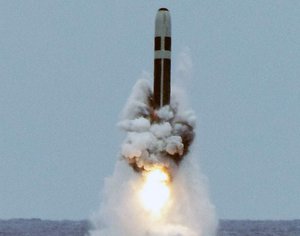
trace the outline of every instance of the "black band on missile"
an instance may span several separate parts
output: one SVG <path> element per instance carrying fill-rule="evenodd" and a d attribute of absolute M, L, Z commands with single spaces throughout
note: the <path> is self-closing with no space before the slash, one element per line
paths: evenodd
<path fill-rule="evenodd" d="M 166 105 L 168 105 L 170 102 L 170 78 L 171 60 L 169 59 L 163 59 L 163 106 Z"/>
<path fill-rule="evenodd" d="M 168 105 L 170 102 L 170 88 L 171 64 L 171 60 L 169 59 L 155 59 L 154 62 L 154 90 L 153 95 L 154 107 L 156 108 L 160 108 L 161 106 Z"/>
<path fill-rule="evenodd" d="M 165 46 L 165 50 L 171 51 L 171 37 L 165 37 L 165 41 L 164 46 Z"/>
<path fill-rule="evenodd" d="M 155 37 L 155 48 L 156 52 L 157 50 L 161 50 L 161 37 Z"/>
<path fill-rule="evenodd" d="M 154 91 L 153 95 L 154 107 L 156 108 L 160 107 L 160 99 L 161 81 L 161 75 L 162 59 L 155 59 L 154 62 Z"/>

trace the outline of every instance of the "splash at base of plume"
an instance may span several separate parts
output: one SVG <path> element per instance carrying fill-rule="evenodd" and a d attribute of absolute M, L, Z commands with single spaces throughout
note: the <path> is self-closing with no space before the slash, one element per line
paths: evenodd
<path fill-rule="evenodd" d="M 197 174 L 199 172 L 195 169 L 196 165 L 190 159 L 183 162 L 180 167 L 180 171 L 178 171 L 172 181 L 172 194 L 167 207 L 159 218 L 151 217 L 148 212 L 143 209 L 139 203 L 138 198 L 138 193 L 142 185 L 142 179 L 140 174 L 133 172 L 129 166 L 123 161 L 119 161 L 116 166 L 113 176 L 106 179 L 102 204 L 99 212 L 93 216 L 93 222 L 95 229 L 90 232 L 90 236 L 186 236 L 213 236 L 216 232 L 217 223 L 214 206 L 210 202 L 209 198 L 207 194 L 206 181 L 204 177 Z"/>

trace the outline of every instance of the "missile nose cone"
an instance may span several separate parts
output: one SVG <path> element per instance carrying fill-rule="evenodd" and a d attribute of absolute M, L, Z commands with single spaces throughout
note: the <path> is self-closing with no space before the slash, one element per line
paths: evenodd
<path fill-rule="evenodd" d="M 170 11 L 166 8 L 160 8 L 159 11 Z"/>
<path fill-rule="evenodd" d="M 162 36 L 160 37 L 166 36 L 171 37 L 171 17 L 169 12 L 167 8 L 160 8 L 157 13 L 156 15 L 155 24 L 155 36 Z"/>

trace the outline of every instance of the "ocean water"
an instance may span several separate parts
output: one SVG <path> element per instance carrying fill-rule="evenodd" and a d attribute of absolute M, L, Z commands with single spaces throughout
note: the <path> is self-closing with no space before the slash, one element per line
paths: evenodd
<path fill-rule="evenodd" d="M 71 221 L 67 220 L 61 221 L 56 221 L 36 219 L 12 219 L 10 220 L 0 220 L 0 236 L 83 236 L 87 235 L 90 228 L 92 227 L 89 222 L 84 220 L 80 221 Z M 300 220 L 288 220 L 290 221 L 283 220 L 273 221 L 269 220 L 263 221 L 257 220 L 220 220 L 218 236 L 300 236 Z"/>

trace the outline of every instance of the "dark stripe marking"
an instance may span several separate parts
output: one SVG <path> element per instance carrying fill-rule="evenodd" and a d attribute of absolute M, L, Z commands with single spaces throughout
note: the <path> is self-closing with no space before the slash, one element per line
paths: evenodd
<path fill-rule="evenodd" d="M 155 59 L 154 62 L 154 90 L 153 94 L 154 106 L 156 108 L 160 107 L 160 88 L 161 90 L 160 84 L 161 86 L 161 81 L 162 59 Z"/>
<path fill-rule="evenodd" d="M 161 50 L 161 37 L 155 37 L 155 48 L 156 52 L 157 50 Z"/>
<path fill-rule="evenodd" d="M 164 46 L 165 46 L 165 50 L 171 51 L 171 37 L 165 37 L 165 41 Z"/>
<path fill-rule="evenodd" d="M 163 66 L 163 104 L 161 105 L 168 105 L 170 102 L 170 78 L 171 60 L 169 59 L 164 59 Z"/>

